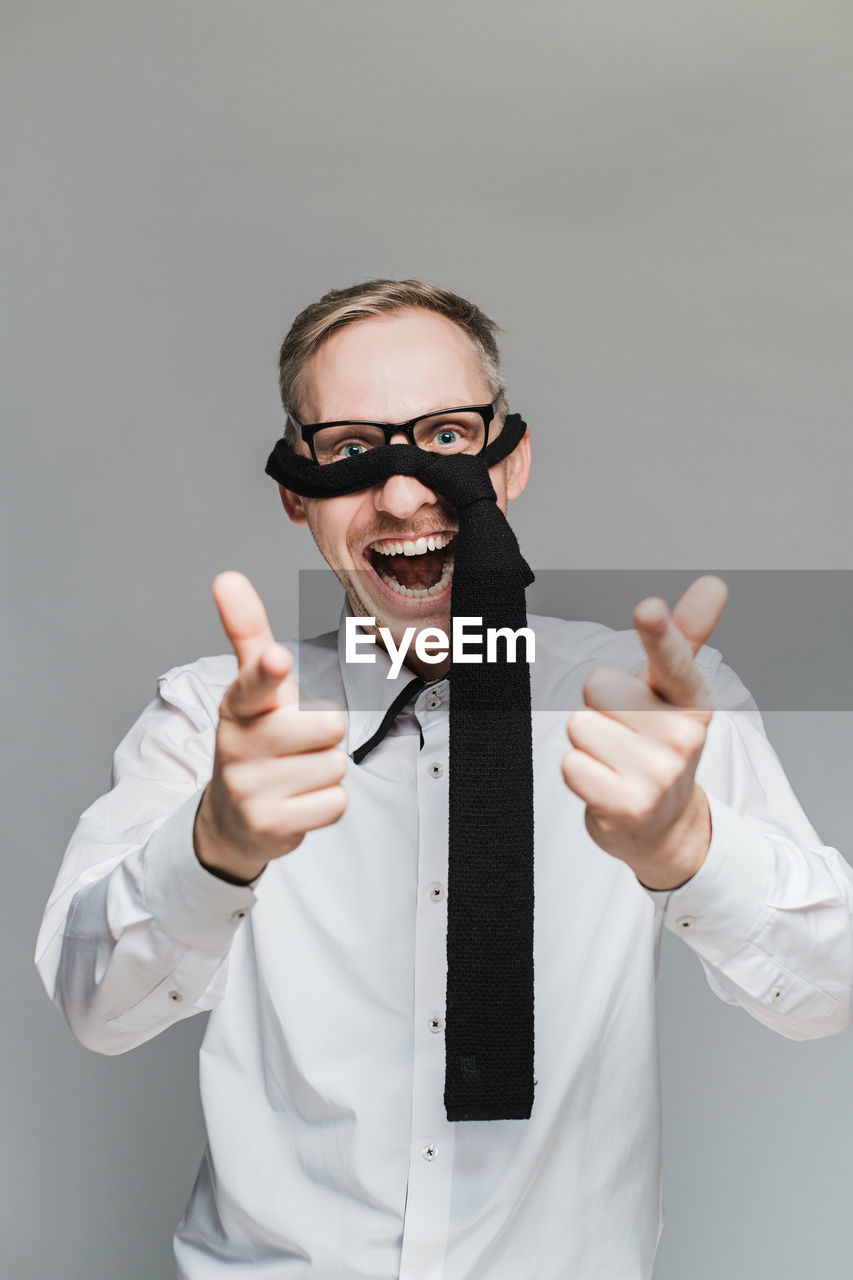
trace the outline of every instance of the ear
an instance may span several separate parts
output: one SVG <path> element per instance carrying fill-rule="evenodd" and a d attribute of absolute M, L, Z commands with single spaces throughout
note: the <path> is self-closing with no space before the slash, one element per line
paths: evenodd
<path fill-rule="evenodd" d="M 282 504 L 290 520 L 295 523 L 305 525 L 307 521 L 302 497 L 279 484 L 279 491 Z"/>
<path fill-rule="evenodd" d="M 528 481 L 531 463 L 531 456 L 530 433 L 528 428 L 518 445 L 508 456 L 505 461 L 506 471 L 506 483 L 507 499 L 512 500 L 519 496 L 525 489 Z"/>

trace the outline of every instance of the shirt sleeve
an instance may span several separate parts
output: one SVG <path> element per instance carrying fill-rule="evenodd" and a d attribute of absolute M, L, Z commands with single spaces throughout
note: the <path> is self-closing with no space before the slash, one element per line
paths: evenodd
<path fill-rule="evenodd" d="M 696 779 L 708 795 L 712 824 L 711 846 L 706 861 L 693 878 L 676 891 L 652 895 L 668 929 L 680 936 L 699 957 L 712 990 L 727 1002 L 738 1004 L 759 1021 L 793 1040 L 834 1034 L 850 1024 L 853 987 L 853 869 L 835 849 L 823 846 L 799 804 L 763 728 L 756 705 L 736 675 L 713 655 L 713 679 L 709 681 L 715 712 Z"/>
<path fill-rule="evenodd" d="M 114 759 L 112 788 L 83 814 L 71 840 L 44 915 L 36 950 L 36 963 L 46 989 L 83 1045 L 108 1055 L 124 1052 L 191 1014 L 212 1008 L 224 993 L 228 951 L 236 931 L 256 900 L 252 887 L 233 886 L 207 872 L 195 857 L 192 836 L 195 813 L 212 768 L 218 701 L 197 665 L 169 672 L 159 683 L 159 693 L 118 747 Z"/>

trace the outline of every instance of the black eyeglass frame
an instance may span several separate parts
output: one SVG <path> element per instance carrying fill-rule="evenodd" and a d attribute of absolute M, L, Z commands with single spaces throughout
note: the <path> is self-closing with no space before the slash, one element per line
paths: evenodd
<path fill-rule="evenodd" d="M 501 390 L 491 404 L 458 406 L 425 413 L 405 422 L 393 424 L 363 420 L 344 420 L 305 424 L 300 423 L 292 411 L 288 410 L 288 417 L 293 426 L 298 429 L 303 440 L 308 444 L 314 462 L 321 466 L 316 455 L 314 444 L 314 436 L 322 429 L 333 427 L 352 426 L 367 426 L 381 429 L 385 436 L 385 443 L 390 444 L 393 436 L 401 433 L 405 435 L 413 447 L 418 447 L 414 437 L 414 431 L 417 424 L 425 419 L 461 412 L 476 412 L 482 417 L 484 426 L 484 442 L 478 454 L 484 451 L 489 441 L 489 429 L 496 415 L 498 406 L 504 398 L 505 392 Z"/>

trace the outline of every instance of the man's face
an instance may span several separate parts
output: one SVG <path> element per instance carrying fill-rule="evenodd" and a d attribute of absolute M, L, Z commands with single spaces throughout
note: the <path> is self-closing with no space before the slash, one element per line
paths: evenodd
<path fill-rule="evenodd" d="M 282 488 L 282 500 L 292 520 L 308 524 L 321 553 L 344 586 L 354 614 L 373 617 L 399 641 L 407 626 L 449 628 L 454 536 L 459 525 L 453 507 L 416 479 L 396 474 L 382 484 L 350 495 L 320 499 L 304 499 Z M 350 325 L 333 334 L 314 354 L 305 369 L 301 420 L 309 422 L 357 420 L 395 423 L 442 408 L 489 403 L 494 398 L 474 348 L 466 333 L 444 317 L 424 309 L 410 309 Z M 501 510 L 525 488 L 529 466 L 529 444 L 526 437 L 507 459 L 489 470 Z M 422 673 L 435 678 L 446 666 L 431 665 Z M 419 669 L 411 651 L 408 666 Z M 391 443 L 408 443 L 402 434 Z M 299 451 L 310 454 L 303 442 Z"/>

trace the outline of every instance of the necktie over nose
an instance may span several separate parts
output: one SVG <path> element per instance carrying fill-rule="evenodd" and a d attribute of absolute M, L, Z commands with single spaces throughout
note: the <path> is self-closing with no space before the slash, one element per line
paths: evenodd
<path fill-rule="evenodd" d="M 450 662 L 449 821 L 445 1107 L 449 1121 L 529 1118 L 533 1100 L 534 1017 L 533 1012 L 533 789 L 530 678 L 527 661 L 509 662 L 509 646 L 499 646 L 495 663 Z M 266 473 L 290 490 L 310 499 L 337 496 L 382 484 L 393 474 L 413 476 L 453 505 L 458 517 L 451 600 L 452 617 L 479 617 L 484 627 L 518 629 L 526 626 L 525 588 L 534 579 L 499 505 L 487 470 L 513 452 L 527 428 L 518 414 L 507 415 L 501 434 L 479 455 L 441 455 L 407 445 L 388 445 L 322 467 L 297 453 L 281 438 L 268 458 Z"/>

